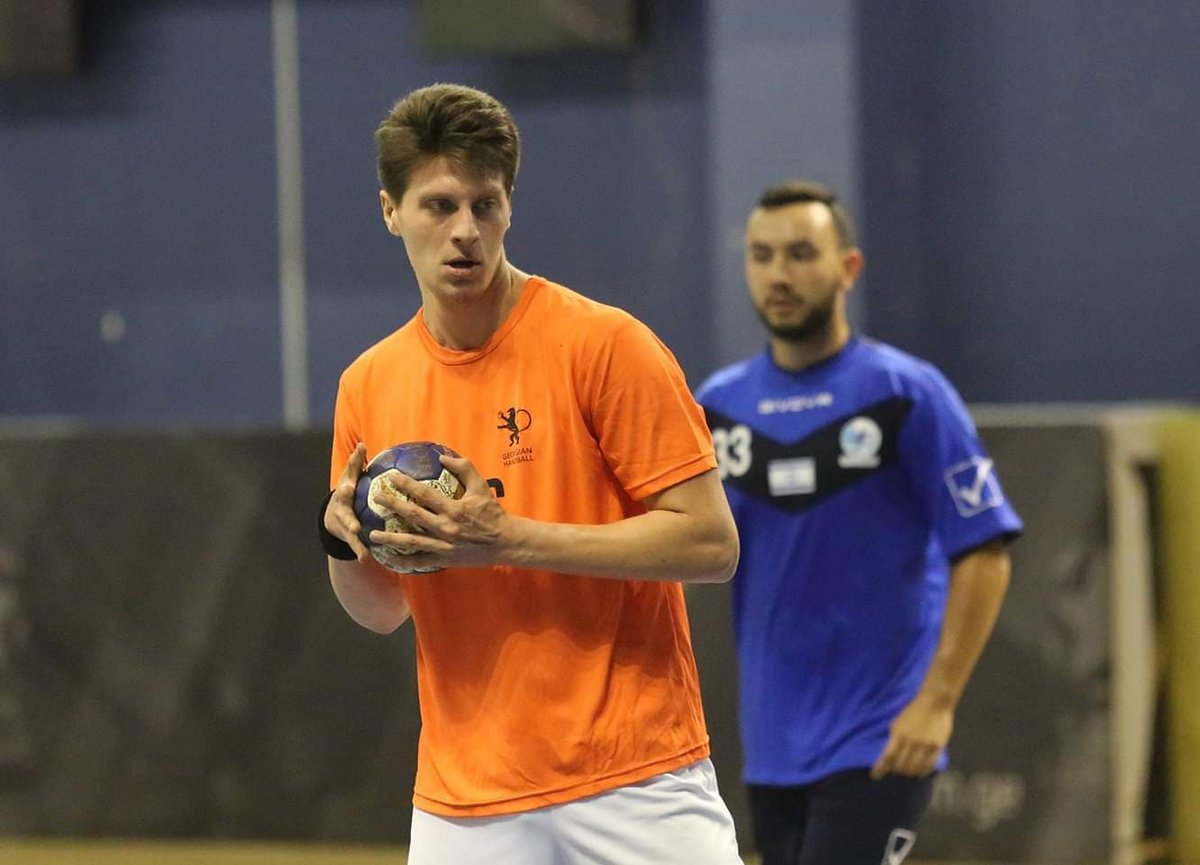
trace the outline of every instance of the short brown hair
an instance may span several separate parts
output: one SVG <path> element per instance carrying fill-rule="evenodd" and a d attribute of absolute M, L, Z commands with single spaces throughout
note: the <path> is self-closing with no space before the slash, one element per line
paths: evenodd
<path fill-rule="evenodd" d="M 507 194 L 512 194 L 520 159 L 520 142 L 518 129 L 508 109 L 491 95 L 470 87 L 455 84 L 437 83 L 410 92 L 398 101 L 375 132 L 379 180 L 383 188 L 397 201 L 404 195 L 413 169 L 426 158 L 443 155 L 480 174 L 500 174 Z"/>
<path fill-rule="evenodd" d="M 766 210 L 798 203 L 823 203 L 831 212 L 841 248 L 849 249 L 856 245 L 855 228 L 851 217 L 832 189 L 815 181 L 800 179 L 793 179 L 770 187 L 761 194 L 757 206 Z"/>

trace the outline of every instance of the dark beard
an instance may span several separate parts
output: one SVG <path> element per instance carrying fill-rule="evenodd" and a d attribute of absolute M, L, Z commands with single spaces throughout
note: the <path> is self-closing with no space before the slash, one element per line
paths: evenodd
<path fill-rule="evenodd" d="M 791 343 L 801 343 L 827 334 L 831 331 L 835 300 L 831 297 L 827 303 L 812 307 L 808 315 L 798 323 L 787 325 L 774 325 L 769 322 L 766 316 L 761 310 L 757 310 L 760 319 L 773 337 Z"/>

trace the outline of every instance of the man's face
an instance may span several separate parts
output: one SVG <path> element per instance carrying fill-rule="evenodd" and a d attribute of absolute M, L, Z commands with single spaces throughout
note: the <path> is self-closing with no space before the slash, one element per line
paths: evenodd
<path fill-rule="evenodd" d="M 511 222 L 511 202 L 500 175 L 480 177 L 444 156 L 437 156 L 419 164 L 410 175 L 408 187 L 397 204 L 386 191 L 379 192 L 384 221 L 391 233 L 403 239 L 410 262 L 422 291 L 439 300 L 465 302 L 483 296 L 496 280 L 499 266 L 504 260 L 503 240 Z"/>
<path fill-rule="evenodd" d="M 755 208 L 748 221 L 746 231 L 745 264 L 747 284 L 752 301 L 761 319 L 773 336 L 791 342 L 798 342 L 827 333 L 832 322 L 844 315 L 843 296 L 852 286 L 861 264 L 859 251 L 841 248 L 832 215 L 828 207 L 818 202 L 805 202 L 767 209 Z"/>

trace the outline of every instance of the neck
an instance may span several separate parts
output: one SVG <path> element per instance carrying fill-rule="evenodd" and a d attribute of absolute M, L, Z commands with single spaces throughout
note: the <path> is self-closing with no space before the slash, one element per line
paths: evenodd
<path fill-rule="evenodd" d="M 790 341 L 777 337 L 772 337 L 770 341 L 771 356 L 775 364 L 783 369 L 796 372 L 805 369 L 829 358 L 838 353 L 849 341 L 851 334 L 848 324 L 843 320 L 833 320 L 827 329 L 797 341 Z"/>
<path fill-rule="evenodd" d="M 503 260 L 487 290 L 475 299 L 444 302 L 432 302 L 426 296 L 422 313 L 427 329 L 438 343 L 449 349 L 463 351 L 477 349 L 484 345 L 499 328 L 518 301 L 527 275 Z"/>

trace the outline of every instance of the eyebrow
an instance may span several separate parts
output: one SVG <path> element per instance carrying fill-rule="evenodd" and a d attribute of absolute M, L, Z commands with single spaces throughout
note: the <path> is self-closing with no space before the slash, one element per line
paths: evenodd
<path fill-rule="evenodd" d="M 502 189 L 482 191 L 476 194 L 467 195 L 459 192 L 447 190 L 431 190 L 419 196 L 419 200 L 423 202 L 438 200 L 465 201 L 475 202 L 487 200 L 498 200 L 502 194 Z"/>
<path fill-rule="evenodd" d="M 770 250 L 779 247 L 790 250 L 799 248 L 812 249 L 818 248 L 817 244 L 809 239 L 805 238 L 776 244 L 764 241 L 748 241 L 748 247 L 752 249 Z"/>

